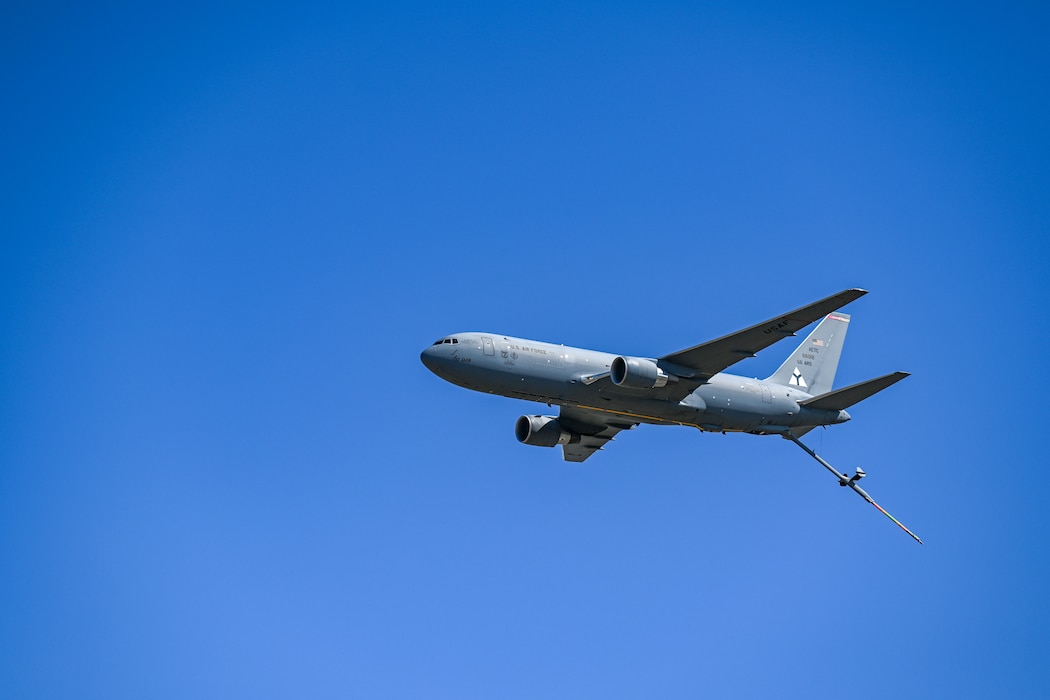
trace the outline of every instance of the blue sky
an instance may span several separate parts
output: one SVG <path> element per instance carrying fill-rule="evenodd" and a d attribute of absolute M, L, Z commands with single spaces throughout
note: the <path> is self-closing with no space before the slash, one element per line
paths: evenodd
<path fill-rule="evenodd" d="M 1041 697 L 1048 683 L 1048 535 L 1041 379 L 1045 371 L 1050 157 L 1046 8 L 1020 5 L 883 5 L 524 4 L 254 4 L 160 8 L 135 5 L 6 7 L 0 22 L 3 186 L 0 201 L 0 684 L 9 698 L 319 697 Z M 900 369 L 914 376 L 852 410 L 853 422 L 810 434 L 809 442 L 842 470 L 863 464 L 871 494 L 927 542 L 920 547 L 784 440 L 643 426 L 581 466 L 513 440 L 513 420 L 536 405 L 464 391 L 429 374 L 417 354 L 450 331 L 485 330 L 628 354 L 658 356 L 721 335 L 853 285 L 873 292 L 848 308 L 854 319 L 836 383 L 843 385 Z M 736 366 L 740 374 L 767 376 L 791 350 L 785 345 Z"/>

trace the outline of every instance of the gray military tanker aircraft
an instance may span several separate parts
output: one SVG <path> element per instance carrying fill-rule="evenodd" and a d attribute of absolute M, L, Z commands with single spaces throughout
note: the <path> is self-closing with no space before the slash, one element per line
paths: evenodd
<path fill-rule="evenodd" d="M 657 358 L 623 356 L 483 332 L 456 333 L 436 341 L 421 354 L 422 364 L 443 379 L 468 389 L 559 406 L 559 416 L 522 415 L 515 424 L 516 437 L 523 444 L 547 447 L 561 446 L 566 461 L 583 462 L 623 430 L 632 429 L 641 423 L 690 426 L 706 432 L 779 435 L 794 442 L 838 478 L 921 543 L 920 539 L 881 507 L 857 483 L 866 473 L 858 468 L 852 477 L 839 472 L 798 439 L 813 428 L 847 422 L 851 415 L 845 410 L 908 376 L 907 372 L 896 372 L 836 390 L 831 389 L 851 316 L 837 310 L 868 292 L 860 289 L 850 289 L 732 334 Z M 761 380 L 724 373 L 727 368 L 821 319 L 820 323 L 769 378 Z"/>

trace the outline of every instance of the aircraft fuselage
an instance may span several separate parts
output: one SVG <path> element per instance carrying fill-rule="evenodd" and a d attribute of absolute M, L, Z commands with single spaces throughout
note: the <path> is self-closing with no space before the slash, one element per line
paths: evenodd
<path fill-rule="evenodd" d="M 796 387 L 724 373 L 715 374 L 680 399 L 681 391 L 674 391 L 675 376 L 665 387 L 638 389 L 615 385 L 608 375 L 617 355 L 596 351 L 495 334 L 471 332 L 450 335 L 423 351 L 421 359 L 425 366 L 443 379 L 471 390 L 554 405 L 579 407 L 622 416 L 641 423 L 684 425 L 715 432 L 780 433 L 787 429 L 842 423 L 850 419 L 847 411 L 810 409 L 797 403 L 812 396 Z"/>

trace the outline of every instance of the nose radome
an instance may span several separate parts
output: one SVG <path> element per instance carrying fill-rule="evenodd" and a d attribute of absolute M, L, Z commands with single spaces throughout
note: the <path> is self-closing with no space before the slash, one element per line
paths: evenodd
<path fill-rule="evenodd" d="M 421 361 L 426 367 L 432 371 L 434 371 L 435 362 L 436 360 L 434 350 L 434 346 L 430 346 L 423 351 L 420 356 Z"/>

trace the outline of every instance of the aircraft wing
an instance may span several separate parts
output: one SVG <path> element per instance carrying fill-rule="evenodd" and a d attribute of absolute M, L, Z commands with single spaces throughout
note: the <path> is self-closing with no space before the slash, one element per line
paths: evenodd
<path fill-rule="evenodd" d="M 562 445 L 564 460 L 572 462 L 582 462 L 599 450 L 620 431 L 634 428 L 638 423 L 615 415 L 576 407 L 562 406 L 560 410 L 559 421 L 563 427 L 581 436 L 580 442 Z"/>
<path fill-rule="evenodd" d="M 839 293 L 738 332 L 662 357 L 661 361 L 674 364 L 678 367 L 693 370 L 693 378 L 704 380 L 746 358 L 755 356 L 758 352 L 786 337 L 794 335 L 803 328 L 867 293 L 860 289 L 849 289 Z"/>

